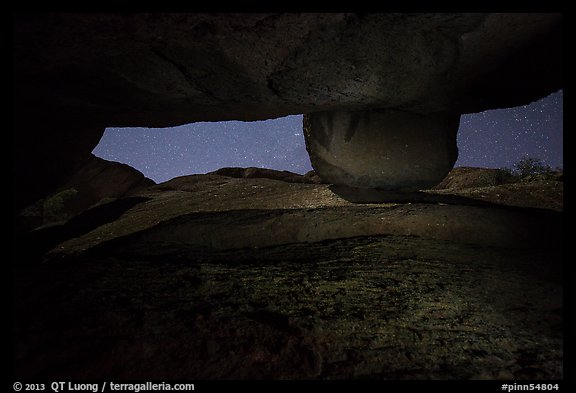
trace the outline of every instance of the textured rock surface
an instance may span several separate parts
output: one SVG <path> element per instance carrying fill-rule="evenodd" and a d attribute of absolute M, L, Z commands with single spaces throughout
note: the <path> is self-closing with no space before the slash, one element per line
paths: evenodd
<path fill-rule="evenodd" d="M 313 170 L 304 175 L 300 175 L 289 171 L 281 171 L 264 168 L 251 167 L 247 168 L 235 167 L 228 167 L 226 168 L 222 168 L 209 174 L 240 178 L 265 178 L 287 182 L 298 183 L 320 184 L 322 181 Z"/>
<path fill-rule="evenodd" d="M 423 201 L 356 206 L 333 194 L 327 185 L 288 182 L 248 176 L 240 178 L 214 175 L 183 177 L 151 188 L 146 193 L 97 206 L 62 225 L 35 231 L 13 242 L 13 380 L 51 379 L 312 378 L 443 378 L 550 379 L 562 377 L 562 270 L 559 249 L 562 213 L 548 210 L 550 199 L 505 199 L 505 203 L 546 209 L 476 205 L 440 191 Z M 418 114 L 472 112 L 527 103 L 562 88 L 562 16 L 547 14 L 17 14 L 13 20 L 14 212 L 59 189 L 88 161 L 106 126 L 169 126 L 203 120 L 257 120 L 299 113 L 391 109 Z M 514 184 L 521 192 L 532 183 Z"/>
<path fill-rule="evenodd" d="M 493 207 L 494 204 L 511 206 L 541 208 L 563 211 L 563 175 L 561 171 L 544 175 L 537 175 L 520 178 L 515 177 L 504 171 L 484 168 L 455 168 L 436 188 L 419 192 L 403 192 L 358 188 L 332 185 L 329 188 L 345 200 L 356 203 L 444 203 L 471 206 L 484 206 Z"/>
<path fill-rule="evenodd" d="M 500 85 L 497 100 L 513 96 L 518 106 L 561 87 L 561 74 L 545 72 L 561 68 L 561 14 L 480 14 L 476 13 L 374 14 L 288 14 L 37 14 L 16 16 L 14 26 L 15 67 L 19 99 L 42 101 L 52 107 L 84 112 L 88 117 L 100 117 L 110 125 L 166 126 L 201 120 L 255 119 L 341 108 L 391 107 L 403 110 L 433 112 L 460 107 L 460 112 L 479 111 L 491 107 L 485 95 L 487 88 Z M 498 76 L 497 72 L 510 66 L 510 62 L 524 62 L 521 72 L 530 74 L 549 90 L 544 94 L 540 85 L 535 91 L 522 79 L 522 94 L 507 87 L 519 78 Z M 475 89 L 481 88 L 483 95 L 477 99 Z M 480 80 L 485 84 L 480 87 L 474 84 Z"/>
<path fill-rule="evenodd" d="M 452 168 L 458 156 L 456 137 L 460 115 L 442 113 L 423 115 L 393 110 L 379 110 L 377 111 L 335 112 L 321 112 L 305 115 L 303 125 L 307 148 L 314 170 L 321 178 L 330 183 L 360 188 L 372 188 L 388 190 L 413 191 L 429 188 L 438 184 Z"/>
<path fill-rule="evenodd" d="M 539 208 L 545 208 L 559 211 L 563 211 L 563 171 L 557 171 L 545 174 L 530 175 L 522 178 L 516 177 L 505 171 L 497 169 L 466 167 L 454 168 L 438 186 L 431 190 L 430 194 L 451 195 L 513 206 L 521 206 Z"/>
<path fill-rule="evenodd" d="M 97 214 L 79 216 L 94 224 L 71 239 L 52 245 L 51 259 L 42 264 L 15 263 L 13 271 L 14 376 L 20 378 L 67 378 L 198 379 L 349 379 L 499 379 L 546 380 L 563 378 L 562 213 L 549 210 L 545 200 L 540 200 L 540 209 L 511 208 L 501 205 L 460 205 L 437 202 L 366 205 L 351 204 L 332 193 L 328 185 L 295 183 L 264 178 L 239 178 L 212 174 L 182 177 L 149 188 L 140 199 L 132 197 L 97 207 Z M 427 192 L 438 198 L 448 198 L 437 191 Z M 28 240 L 24 244 L 27 250 L 36 244 Z M 527 187 L 532 183 L 516 183 L 517 187 Z"/>
<path fill-rule="evenodd" d="M 259 248 L 301 242 L 316 242 L 333 239 L 372 235 L 415 235 L 429 238 L 476 244 L 512 247 L 524 247 L 544 238 L 558 243 L 560 215 L 554 211 L 508 208 L 490 205 L 471 199 L 460 201 L 449 195 L 424 194 L 429 200 L 402 200 L 403 203 L 355 204 L 342 199 L 333 193 L 328 185 L 304 184 L 286 182 L 262 178 L 247 179 L 213 175 L 183 176 L 155 186 L 140 194 L 147 199 L 131 208 L 115 220 L 54 247 L 51 258 L 59 258 L 63 255 L 76 255 L 94 247 L 112 242 L 112 246 L 131 252 L 141 252 L 163 255 L 177 249 L 200 249 L 205 248 L 222 250 L 249 247 Z M 545 198 L 538 207 L 547 208 Z"/>
<path fill-rule="evenodd" d="M 457 189 L 435 190 L 434 194 L 458 196 L 500 204 L 538 208 L 544 207 L 552 210 L 563 211 L 563 182 L 555 180 L 547 180 L 543 181 L 535 180 L 529 182 L 509 183 L 496 186 L 476 187 Z"/>
<path fill-rule="evenodd" d="M 91 159 L 77 172 L 73 176 L 64 186 L 66 188 L 74 188 L 83 193 L 89 194 L 96 202 L 101 199 L 106 198 L 117 198 L 132 195 L 155 184 L 151 179 L 147 178 L 139 171 L 125 164 L 102 159 L 91 154 Z"/>
<path fill-rule="evenodd" d="M 53 378 L 64 375 L 77 379 L 287 379 L 496 379 L 545 380 L 562 378 L 563 300 L 559 256 L 547 249 L 513 250 L 401 236 L 369 237 L 224 252 L 190 252 L 167 257 L 126 259 L 113 252 L 30 268 L 17 268 L 14 280 L 14 378 Z"/>
<path fill-rule="evenodd" d="M 512 174 L 500 169 L 479 168 L 471 167 L 459 167 L 454 169 L 436 186 L 432 188 L 436 190 L 447 189 L 453 189 L 476 188 L 481 187 L 496 186 L 507 183 L 513 183 L 518 180 Z"/>
<path fill-rule="evenodd" d="M 527 103 L 562 88 L 562 18 L 560 14 L 490 14 L 468 13 L 352 14 L 329 13 L 291 14 L 44 14 L 15 14 L 13 29 L 15 192 L 14 203 L 17 209 L 27 206 L 61 186 L 87 159 L 107 126 L 170 126 L 204 120 L 257 120 L 299 113 L 364 110 L 386 108 L 418 113 L 452 112 L 462 113 Z"/>

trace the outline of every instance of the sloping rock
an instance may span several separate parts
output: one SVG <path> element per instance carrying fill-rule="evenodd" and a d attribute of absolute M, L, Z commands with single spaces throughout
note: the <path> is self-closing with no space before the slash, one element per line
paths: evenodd
<path fill-rule="evenodd" d="M 74 218 L 73 238 L 53 245 L 47 263 L 14 265 L 14 377 L 20 379 L 51 379 L 63 374 L 75 379 L 169 379 L 173 378 L 212 379 L 485 379 L 546 381 L 563 378 L 562 213 L 546 209 L 532 209 L 484 203 L 461 205 L 455 195 L 432 194 L 435 200 L 381 204 L 352 204 L 330 192 L 329 185 L 294 183 L 266 178 L 243 178 L 210 174 L 182 177 L 148 188 L 137 196 L 98 206 Z M 27 250 L 36 244 L 30 241 L 23 243 Z M 515 183 L 522 188 L 530 183 Z"/>
<path fill-rule="evenodd" d="M 310 179 L 312 183 L 317 184 L 323 184 L 327 183 L 326 181 L 321 178 L 320 177 L 314 170 L 310 170 L 312 171 L 307 172 L 304 176 Z"/>
<path fill-rule="evenodd" d="M 564 179 L 563 174 L 563 170 L 557 170 L 546 173 L 542 173 L 530 175 L 524 177 L 519 181 L 526 182 L 543 182 L 541 181 L 547 182 L 552 181 L 563 182 Z"/>
<path fill-rule="evenodd" d="M 286 170 L 282 171 L 264 168 L 251 167 L 247 168 L 231 167 L 233 168 L 222 168 L 208 174 L 212 174 L 240 178 L 265 178 L 294 183 L 304 183 L 313 184 L 322 181 L 313 173 L 304 175 L 300 175 Z"/>
<path fill-rule="evenodd" d="M 145 253 L 164 253 L 175 248 L 186 248 L 232 249 L 246 247 L 266 247 L 299 242 L 316 242 L 332 239 L 374 235 L 415 235 L 429 238 L 496 246 L 524 247 L 545 238 L 557 243 L 560 215 L 550 210 L 536 209 L 520 209 L 469 198 L 461 201 L 453 195 L 422 193 L 427 198 L 395 200 L 376 204 L 355 204 L 341 198 L 332 192 L 329 185 L 293 183 L 265 178 L 240 178 L 209 174 L 180 177 L 149 188 L 140 195 L 149 199 L 131 208 L 117 220 L 59 245 L 54 250 L 54 256 L 79 253 L 118 238 L 125 250 L 142 248 Z"/>
<path fill-rule="evenodd" d="M 544 208 L 559 211 L 563 211 L 564 198 L 563 193 L 564 189 L 563 182 L 559 181 L 550 180 L 548 181 L 541 181 L 521 182 L 474 188 L 435 190 L 429 194 L 458 196 L 468 198 L 479 201 L 483 201 L 511 206 L 539 208 Z"/>
<path fill-rule="evenodd" d="M 546 174 L 531 175 L 520 179 L 503 170 L 497 169 L 466 167 L 459 167 L 452 170 L 442 182 L 426 194 L 433 195 L 449 195 L 467 198 L 474 200 L 506 205 L 549 209 L 563 211 L 563 194 L 564 188 L 562 171 L 553 172 Z"/>
<path fill-rule="evenodd" d="M 63 187 L 66 188 L 74 188 L 80 192 L 88 195 L 96 201 L 105 198 L 116 198 L 133 195 L 157 183 L 146 177 L 139 171 L 128 165 L 116 162 L 110 161 L 91 155 L 90 160 L 78 171 L 68 181 Z"/>
<path fill-rule="evenodd" d="M 459 189 L 485 187 L 492 186 L 496 186 L 507 183 L 513 183 L 518 180 L 511 174 L 503 170 L 499 169 L 468 167 L 458 167 L 451 170 L 445 178 L 437 185 L 433 188 L 434 190 L 451 189 Z"/>
<path fill-rule="evenodd" d="M 53 194 L 26 209 L 20 214 L 18 222 L 20 230 L 29 230 L 35 227 L 65 221 L 103 200 L 109 200 L 133 195 L 156 183 L 147 178 L 139 171 L 125 164 L 108 161 L 90 154 L 90 159 L 61 187 Z"/>

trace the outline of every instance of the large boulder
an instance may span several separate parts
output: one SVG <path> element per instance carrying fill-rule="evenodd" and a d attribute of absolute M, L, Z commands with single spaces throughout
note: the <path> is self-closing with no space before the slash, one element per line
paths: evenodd
<path fill-rule="evenodd" d="M 350 112 L 320 112 L 304 116 L 304 130 L 307 148 L 315 171 L 322 178 L 330 183 L 360 188 L 375 188 L 389 190 L 414 191 L 431 187 L 439 183 L 453 167 L 458 155 L 456 136 L 460 115 L 445 113 L 424 115 L 391 110 Z"/>

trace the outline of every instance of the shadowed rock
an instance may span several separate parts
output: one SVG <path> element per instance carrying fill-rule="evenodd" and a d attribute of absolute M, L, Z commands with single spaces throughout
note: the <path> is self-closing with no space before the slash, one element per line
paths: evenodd
<path fill-rule="evenodd" d="M 333 185 L 329 187 L 331 191 L 348 201 L 354 203 L 419 203 L 448 204 L 474 206 L 489 206 L 494 207 L 499 205 L 492 203 L 479 200 L 452 195 L 440 195 L 433 193 L 421 192 L 417 191 L 411 192 L 405 192 L 375 189 L 357 188 L 340 185 Z"/>
<path fill-rule="evenodd" d="M 456 134 L 460 116 L 456 114 L 441 113 L 424 115 L 392 110 L 374 110 L 351 112 L 321 112 L 305 115 L 303 122 L 307 148 L 315 172 L 323 179 L 330 183 L 359 188 L 368 188 L 403 191 L 415 191 L 432 187 L 440 182 L 452 168 L 457 158 Z"/>
<path fill-rule="evenodd" d="M 29 230 L 41 226 L 65 221 L 93 206 L 103 200 L 108 201 L 118 198 L 130 196 L 156 183 L 138 171 L 128 165 L 102 159 L 90 154 L 88 161 L 73 174 L 65 184 L 58 188 L 56 192 L 22 211 L 16 222 L 18 230 Z"/>

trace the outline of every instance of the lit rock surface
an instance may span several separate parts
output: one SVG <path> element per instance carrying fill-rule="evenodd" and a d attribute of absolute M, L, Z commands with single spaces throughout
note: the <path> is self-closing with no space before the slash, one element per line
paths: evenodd
<path fill-rule="evenodd" d="M 13 272 L 14 376 L 23 379 L 45 378 L 166 379 L 460 379 L 547 380 L 563 378 L 562 212 L 549 209 L 550 201 L 562 202 L 561 186 L 536 181 L 515 183 L 519 199 L 503 201 L 509 205 L 486 203 L 497 199 L 498 187 L 481 187 L 490 198 L 463 198 L 446 190 L 403 195 L 421 199 L 384 204 L 353 204 L 331 193 L 330 185 L 212 175 L 186 176 L 154 186 L 136 196 L 101 205 L 75 218 L 56 232 L 45 229 L 15 248 L 18 256 L 43 242 L 46 255 L 15 261 Z M 536 209 L 523 207 L 530 196 Z M 539 193 L 526 192 L 537 182 Z"/>
<path fill-rule="evenodd" d="M 498 188 L 485 191 L 480 198 L 473 199 L 473 188 L 459 191 L 472 198 L 460 197 L 458 190 L 452 190 L 452 194 L 440 191 L 432 191 L 425 193 L 390 193 L 366 190 L 377 197 L 373 204 L 361 204 L 341 198 L 332 191 L 333 186 L 321 184 L 310 184 L 261 178 L 241 178 L 209 174 L 178 177 L 170 181 L 153 186 L 135 196 L 140 200 L 111 222 L 96 226 L 93 230 L 62 243 L 53 249 L 53 256 L 74 255 L 111 241 L 124 244 L 119 248 L 127 251 L 133 248 L 144 247 L 148 252 L 162 254 L 173 248 L 211 248 L 222 250 L 250 247 L 258 248 L 292 243 L 311 242 L 370 235 L 411 235 L 458 242 L 509 247 L 526 247 L 543 236 L 557 240 L 560 215 L 548 208 L 562 203 L 562 184 L 540 184 L 542 191 L 537 194 L 529 193 L 533 183 L 518 183 L 519 202 L 509 199 L 509 207 L 500 204 Z M 275 171 L 280 178 L 285 172 L 266 170 L 269 177 Z M 539 208 L 534 210 L 514 208 L 527 205 Z M 103 205 L 101 215 L 109 208 Z M 75 219 L 79 222 L 84 218 L 79 216 Z M 112 203 L 109 209 L 116 209 Z"/>
<path fill-rule="evenodd" d="M 474 188 L 492 186 L 497 186 L 508 183 L 514 183 L 516 180 L 512 174 L 501 169 L 478 168 L 472 167 L 459 167 L 453 169 L 438 185 L 434 187 L 434 190 L 451 189 L 457 189 Z"/>

